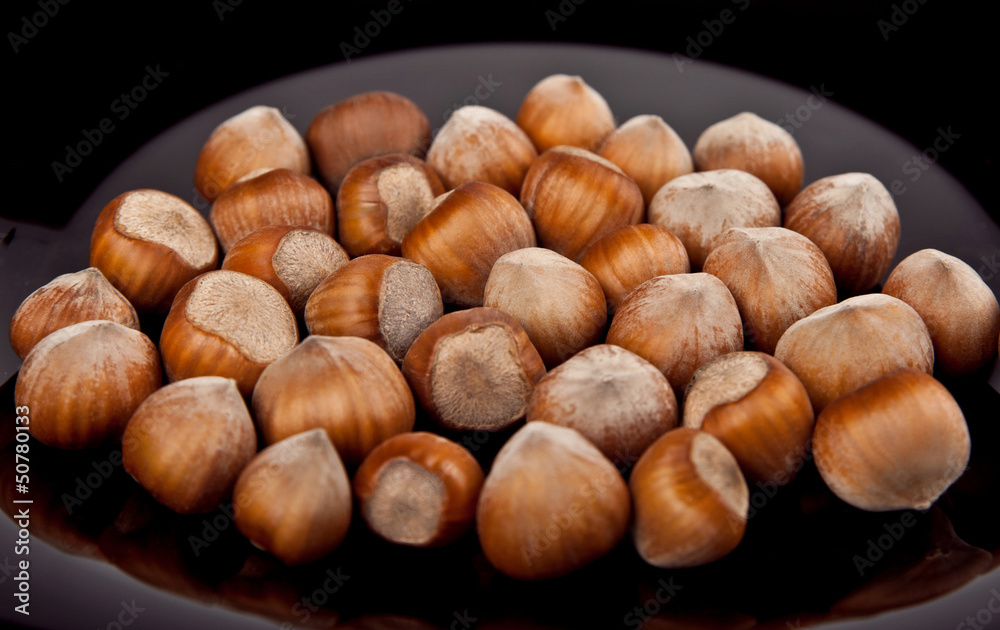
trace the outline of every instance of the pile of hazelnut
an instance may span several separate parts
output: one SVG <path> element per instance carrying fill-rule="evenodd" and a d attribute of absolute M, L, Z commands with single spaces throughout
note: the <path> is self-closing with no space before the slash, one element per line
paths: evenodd
<path fill-rule="evenodd" d="M 658 115 L 637 116 L 618 126 L 605 99 L 578 77 L 553 74 L 528 91 L 515 120 L 481 105 L 459 108 L 432 139 L 427 116 L 408 98 L 389 92 L 362 93 L 320 110 L 303 138 L 273 107 L 255 106 L 221 123 L 202 146 L 195 172 L 196 189 L 212 204 L 209 220 L 176 196 L 149 188 L 124 192 L 102 209 L 93 231 L 88 269 L 58 277 L 26 298 L 10 324 L 10 341 L 24 361 L 16 385 L 16 404 L 31 406 L 31 435 L 51 448 L 80 449 L 121 441 L 125 470 L 159 502 L 181 514 L 209 512 L 232 498 L 237 527 L 249 540 L 289 565 L 316 561 L 342 544 L 356 510 L 375 534 L 401 546 L 447 545 L 474 527 L 487 560 L 508 577 L 529 580 L 565 575 L 613 550 L 629 532 L 640 557 L 656 567 L 692 567 L 722 558 L 740 543 L 747 525 L 749 482 L 790 483 L 808 451 L 833 494 L 862 510 L 926 509 L 965 471 L 971 452 L 964 413 L 938 377 L 981 375 L 997 356 L 1000 308 L 988 285 L 962 260 L 931 248 L 911 254 L 889 272 L 900 238 L 899 214 L 885 187 L 869 173 L 843 173 L 803 185 L 803 156 L 791 134 L 749 112 L 705 128 L 692 151 Z M 454 436 L 484 431 L 507 439 L 487 468 Z M 137 312 L 165 314 L 157 345 L 140 328 Z M 418 409 L 433 431 L 414 431 Z"/>

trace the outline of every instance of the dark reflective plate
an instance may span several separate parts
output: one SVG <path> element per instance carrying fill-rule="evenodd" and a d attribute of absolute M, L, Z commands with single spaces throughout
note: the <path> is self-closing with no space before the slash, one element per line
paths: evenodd
<path fill-rule="evenodd" d="M 119 451 L 59 452 L 31 442 L 30 556 L 15 555 L 18 528 L 11 518 L 0 519 L 0 579 L 4 593 L 0 619 L 45 628 L 257 628 L 280 627 L 423 628 L 797 628 L 801 627 L 929 629 L 1000 626 L 1000 529 L 992 515 L 1000 490 L 1000 466 L 991 450 L 1000 440 L 1000 369 L 949 386 L 966 414 L 973 437 L 972 465 L 959 482 L 927 513 L 867 513 L 846 506 L 825 489 L 810 461 L 794 484 L 779 491 L 762 485 L 751 489 L 752 513 L 745 542 L 729 557 L 710 566 L 680 571 L 658 571 L 641 563 L 626 540 L 616 552 L 573 576 L 545 583 L 518 583 L 492 571 L 471 534 L 448 549 L 429 551 L 395 548 L 379 541 L 357 524 L 343 547 L 320 563 L 291 570 L 279 565 L 238 536 L 226 511 L 195 517 L 178 517 L 157 506 L 121 469 Z M 200 146 L 217 123 L 252 105 L 278 106 L 301 132 L 322 107 L 363 90 L 390 89 L 414 99 L 438 128 L 457 105 L 479 103 L 514 116 L 525 93 L 539 78 L 555 72 L 579 74 L 605 96 L 621 122 L 637 114 L 660 114 L 691 147 L 703 128 L 746 109 L 774 121 L 797 115 L 802 125 L 793 132 L 805 155 L 806 181 L 848 171 L 868 171 L 895 190 L 903 228 L 897 260 L 928 246 L 959 256 L 981 272 L 995 294 L 1000 294 L 1000 278 L 987 263 L 1000 255 L 1000 228 L 955 179 L 933 164 L 914 181 L 905 168 L 918 149 L 817 94 L 700 61 L 679 67 L 668 57 L 650 53 L 565 45 L 497 45 L 421 50 L 317 69 L 261 86 L 202 111 L 143 146 L 99 186 L 62 230 L 21 223 L 4 251 L 0 304 L 7 322 L 24 296 L 57 275 L 86 267 L 90 230 L 101 207 L 123 191 L 143 187 L 162 189 L 185 198 L 207 213 L 207 205 L 193 192 L 192 173 Z M 16 501 L 12 390 L 19 361 L 4 343 L 0 363 L 4 385 L 0 498 L 8 516 L 24 506 Z M 17 561 L 30 560 L 30 619 L 14 613 Z M 498 435 L 474 446 L 476 455 L 487 463 L 506 435 Z M 156 321 L 144 322 L 156 338 Z"/>

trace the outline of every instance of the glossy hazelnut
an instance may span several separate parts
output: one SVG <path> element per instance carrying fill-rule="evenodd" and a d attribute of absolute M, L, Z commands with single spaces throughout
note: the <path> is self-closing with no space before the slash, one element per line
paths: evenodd
<path fill-rule="evenodd" d="M 289 437 L 265 448 L 257 454 L 240 474 L 233 491 L 236 526 L 253 544 L 272 554 L 287 565 L 298 565 L 316 561 L 335 550 L 345 539 L 351 522 L 352 504 L 350 481 L 340 457 L 324 431 L 317 429 Z"/>
<path fill-rule="evenodd" d="M 205 376 L 169 384 L 147 397 L 132 415 L 124 432 L 122 454 L 124 469 L 159 502 L 177 512 L 185 514 L 210 512 L 219 507 L 229 496 L 239 474 L 258 450 L 254 425 L 242 396 L 233 380 L 214 376 Z"/>
<path fill-rule="evenodd" d="M 435 137 L 427 154 L 427 162 L 441 177 L 447 188 L 451 189 L 470 181 L 483 181 L 500 187 L 515 196 L 519 195 L 525 174 L 538 154 L 532 142 L 522 129 L 500 112 L 483 106 L 469 105 L 455 110 Z"/>
<path fill-rule="evenodd" d="M 355 475 L 353 485 L 362 516 L 370 528 L 381 537 L 393 543 L 418 547 L 440 546 L 452 542 L 472 527 L 476 506 L 484 475 L 480 465 L 467 449 L 450 440 L 429 432 L 411 432 L 392 437 L 378 446 L 367 456 Z"/>
<path fill-rule="evenodd" d="M 690 272 L 690 264 L 684 244 L 667 229 L 649 224 L 644 224 L 622 226 L 605 236 L 589 247 L 580 260 L 580 264 L 597 278 L 606 296 L 609 313 L 613 315 L 628 293 L 644 282 L 656 276 Z"/>
<path fill-rule="evenodd" d="M 443 315 L 443 305 L 440 291 L 431 273 L 426 267 L 406 259 L 386 255 L 373 254 L 362 256 L 348 262 L 325 279 L 314 291 L 305 307 L 305 322 L 311 334 L 334 336 L 352 336 L 365 338 L 387 351 L 394 360 L 401 362 L 415 339 L 433 322 Z"/>
<path fill-rule="evenodd" d="M 617 469 L 596 447 L 575 430 L 544 422 L 532 422 L 519 429 L 500 449 L 484 482 L 476 511 L 476 526 L 483 552 L 490 563 L 505 575 L 522 580 L 539 580 L 565 575 L 600 558 L 616 547 L 626 533 L 631 513 L 628 489 Z"/>
<path fill-rule="evenodd" d="M 512 315 L 524 329 L 548 367 L 554 367 L 582 349 L 600 342 L 604 334 L 607 321 L 606 299 L 598 281 L 589 271 L 566 257 L 545 248 L 528 247 L 504 255 L 497 260 L 490 273 L 485 289 L 484 305 L 498 309 Z"/>
<path fill-rule="evenodd" d="M 527 413 L 527 422 L 546 422 L 575 429 L 594 444 L 609 459 L 622 467 L 630 466 L 660 435 L 678 425 L 678 406 L 673 390 L 661 371 L 643 358 L 619 346 L 600 344 L 583 350 L 545 375 L 533 390 Z"/>
<path fill-rule="evenodd" d="M 797 375 L 807 390 L 817 413 L 835 398 L 861 386 L 899 367 L 912 367 L 931 374 L 934 360 L 933 346 L 927 328 L 915 310 L 897 298 L 880 294 L 870 294 L 849 298 L 835 305 L 820 309 L 791 325 L 779 340 L 773 355 Z"/>
<path fill-rule="evenodd" d="M 337 220 L 339 240 L 349 254 L 353 257 L 369 254 L 399 255 L 402 240 L 409 231 L 432 210 L 436 198 L 445 192 L 444 185 L 435 171 L 419 158 L 406 154 L 392 154 L 363 160 L 348 171 L 337 193 Z"/>
<path fill-rule="evenodd" d="M 793 136 L 785 129 L 750 112 L 744 112 L 714 124 L 703 131 L 692 150 L 696 171 L 708 171 L 722 169 L 738 169 L 752 174 L 765 182 L 782 206 L 787 205 L 801 189 L 803 181 L 803 161 L 801 151 Z"/>
<path fill-rule="evenodd" d="M 260 169 L 247 174 L 236 182 L 215 200 L 210 213 L 210 219 L 223 251 L 228 252 L 238 241 L 259 228 L 278 225 L 283 225 L 315 229 L 333 235 L 335 223 L 334 208 L 331 196 L 318 182 L 303 174 L 287 169 Z"/>
<path fill-rule="evenodd" d="M 905 258 L 890 274 L 883 288 L 883 293 L 899 298 L 914 308 L 927 326 L 933 344 L 936 368 L 946 376 L 960 376 L 976 372 L 991 362 L 997 353 L 997 340 L 1000 333 L 1000 307 L 991 290 L 973 268 L 959 258 L 934 249 L 923 249 Z"/>
<path fill-rule="evenodd" d="M 338 243 L 328 233 L 309 228 L 298 228 L 285 225 L 259 228 L 241 239 L 229 250 L 224 259 L 221 268 L 254 276 L 266 282 L 280 292 L 297 315 L 302 313 L 308 299 L 317 286 L 327 277 L 348 262 L 348 255 Z"/>
<path fill-rule="evenodd" d="M 234 183 L 249 173 L 262 168 L 289 169 L 307 176 L 311 169 L 309 151 L 301 135 L 276 108 L 264 106 L 254 106 L 226 120 L 212 132 L 199 154 L 195 170 L 195 186 L 201 196 L 211 202 Z"/>
<path fill-rule="evenodd" d="M 618 227 L 638 223 L 643 219 L 644 207 L 641 192 L 637 184 L 613 163 L 591 152 L 571 146 L 557 146 L 540 155 L 532 164 L 525 177 L 520 197 L 522 205 L 531 218 L 540 245 L 578 262 L 586 250 L 598 240 Z"/>
<path fill-rule="evenodd" d="M 487 279 L 495 261 L 508 252 L 536 245 L 536 237 L 529 216 L 514 197 L 499 187 L 484 182 L 470 182 L 462 185 L 438 199 L 430 214 L 423 218 L 403 239 L 401 249 L 402 255 L 428 268 L 439 285 L 444 301 L 463 307 L 479 306 L 483 304 L 483 295 Z"/>
<path fill-rule="evenodd" d="M 814 424 L 814 412 L 807 392 L 797 377 L 777 359 L 762 352 L 737 351 L 716 358 L 699 368 L 694 374 L 686 392 L 683 419 L 683 426 L 705 431 L 720 440 L 737 460 L 744 475 L 749 480 L 783 486 L 794 479 L 808 455 Z"/>
<path fill-rule="evenodd" d="M 709 433 L 685 427 L 668 432 L 650 446 L 635 465 L 629 483 L 635 513 L 632 529 L 632 536 L 639 555 L 648 563 L 659 568 L 686 568 L 710 563 L 727 555 L 737 547 L 744 535 L 749 508 L 749 489 L 736 460 L 723 444 Z"/>
<path fill-rule="evenodd" d="M 604 140 L 597 153 L 617 165 L 639 185 L 643 195 L 644 203 L 648 206 L 656 192 L 671 179 L 694 172 L 692 156 L 681 138 L 661 117 L 653 115 L 638 115 L 623 123 Z"/>
<path fill-rule="evenodd" d="M 926 510 L 964 471 L 970 458 L 970 437 L 963 413 L 947 389 L 932 377 L 922 371 L 911 368 L 900 368 L 838 398 L 825 407 L 817 418 L 813 448 L 817 468 L 829 488 L 845 502 L 864 510 L 879 511 L 909 509 Z"/>
<path fill-rule="evenodd" d="M 523 418 L 534 386 L 546 371 L 542 359 L 523 329 L 513 317 L 498 309 L 479 307 L 452 312 L 441 317 L 420 334 L 407 353 L 402 365 L 402 371 L 421 405 L 439 425 L 451 430 L 468 431 L 472 430 L 493 431 L 506 428 Z"/>
<path fill-rule="evenodd" d="M 848 294 L 858 294 L 872 289 L 883 279 L 890 268 L 900 240 L 900 220 L 892 196 L 876 178 L 866 173 L 846 173 L 822 178 L 812 183 L 799 193 L 785 211 L 784 227 L 803 234 L 819 246 L 832 268 L 838 287 Z"/>
<path fill-rule="evenodd" d="M 790 325 L 820 308 L 837 303 L 837 291 L 833 273 L 821 250 L 806 237 L 781 227 L 731 228 L 719 236 L 703 266 L 703 271 L 719 278 L 727 286 L 737 303 L 744 326 L 745 339 L 750 347 L 772 354 L 781 336 Z"/>
<path fill-rule="evenodd" d="M 724 169 L 702 173 L 694 173 L 678 177 L 665 184 L 655 195 L 648 208 L 648 222 L 670 231 L 682 241 L 688 253 L 692 270 L 700 271 L 717 238 L 728 229 L 736 227 L 777 227 L 781 225 L 781 210 L 774 196 L 763 182 L 754 176 L 739 170 Z"/>
<path fill-rule="evenodd" d="M 717 356 L 743 349 L 742 324 L 736 302 L 724 284 L 714 276 L 704 273 L 659 276 L 640 285 L 625 298 L 611 322 L 607 336 L 607 343 L 620 346 L 637 354 L 653 364 L 664 373 L 673 388 L 678 401 L 683 400 L 684 391 L 695 370 Z"/>
<path fill-rule="evenodd" d="M 386 352 L 370 341 L 355 337 L 335 337 L 310 335 L 297 347 L 269 365 L 261 375 L 252 396 L 252 410 L 264 442 L 271 445 L 290 436 L 314 429 L 324 429 L 346 465 L 355 467 L 381 442 L 394 435 L 412 430 L 415 420 L 415 406 L 413 396 L 397 365 Z"/>
<path fill-rule="evenodd" d="M 9 336 L 11 347 L 22 360 L 40 340 L 54 331 L 79 322 L 93 320 L 106 320 L 113 321 L 135 330 L 139 330 L 139 321 L 135 310 L 125 297 L 109 283 L 99 269 L 92 267 L 80 271 L 60 275 L 25 298 L 15 312 L 10 323 Z"/>
<path fill-rule="evenodd" d="M 298 327 L 294 313 L 280 293 L 263 280 L 235 271 L 220 270 L 204 274 L 186 284 L 178 294 L 165 321 L 160 338 L 160 348 L 167 376 L 170 382 L 200 376 L 216 375 L 234 379 L 243 395 L 249 397 L 259 376 L 266 366 L 293 348 L 298 342 Z"/>
<path fill-rule="evenodd" d="M 422 157 L 430 145 L 431 133 L 429 121 L 417 105 L 406 97 L 387 91 L 371 91 L 349 97 L 325 108 L 314 117 L 306 133 L 306 138 L 322 181 L 332 193 L 336 193 L 348 171 L 355 165 L 367 159 L 387 154 L 402 153 Z"/>
<path fill-rule="evenodd" d="M 141 332 L 111 321 L 97 320 L 77 323 L 55 331 L 38 342 L 24 360 L 16 381 L 14 397 L 16 405 L 31 408 L 30 434 L 48 446 L 69 449 L 89 448 L 119 440 L 131 415 L 141 402 L 161 385 L 161 366 L 155 345 Z"/>
<path fill-rule="evenodd" d="M 609 106 L 601 95 L 579 77 L 562 74 L 553 74 L 541 80 L 532 87 L 523 100 L 515 121 L 527 134 L 540 153 L 559 145 L 575 146 L 591 151 L 596 150 L 608 135 L 615 131 L 615 119 Z"/>
<path fill-rule="evenodd" d="M 140 189 L 121 194 L 104 207 L 99 215 L 92 233 L 89 258 L 90 266 L 98 268 L 138 311 L 166 312 L 179 289 L 197 275 L 216 268 L 218 263 L 218 245 L 209 223 L 193 207 L 174 195 L 152 189 Z"/>

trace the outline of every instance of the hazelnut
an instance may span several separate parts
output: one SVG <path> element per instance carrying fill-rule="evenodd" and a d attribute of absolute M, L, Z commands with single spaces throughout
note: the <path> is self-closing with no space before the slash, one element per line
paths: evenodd
<path fill-rule="evenodd" d="M 521 128 L 499 111 L 476 105 L 468 105 L 455 110 L 433 140 L 427 155 L 427 161 L 440 175 L 447 188 L 451 189 L 470 181 L 483 181 L 499 186 L 515 196 L 519 195 L 523 179 L 529 167 L 538 154 L 532 142 Z"/>
<path fill-rule="evenodd" d="M 829 262 L 838 286 L 847 293 L 853 295 L 870 290 L 881 281 L 889 270 L 900 240 L 900 225 L 898 212 L 891 195 L 877 179 L 866 173 L 847 173 L 823 178 L 812 183 L 799 193 L 785 211 L 784 227 L 803 234 L 819 246 Z"/>
<path fill-rule="evenodd" d="M 514 197 L 497 186 L 482 182 L 468 182 L 439 198 L 430 214 L 423 218 L 402 240 L 402 255 L 428 268 L 439 285 L 444 301 L 463 307 L 479 306 L 483 304 L 484 290 L 489 273 L 497 259 L 508 252 L 536 245 L 536 238 L 529 216 Z"/>
<path fill-rule="evenodd" d="M 313 291 L 325 278 L 348 262 L 348 255 L 338 243 L 328 233 L 309 228 L 298 228 L 290 226 L 270 226 L 257 229 L 241 239 L 229 250 L 224 259 L 221 268 L 254 276 L 266 282 L 279 291 L 297 315 L 302 314 L 308 299 Z"/>
<path fill-rule="evenodd" d="M 724 284 L 717 277 L 704 273 L 659 276 L 640 285 L 625 298 L 611 322 L 607 336 L 607 343 L 620 346 L 641 356 L 662 371 L 672 386 L 677 400 L 681 402 L 686 387 L 696 369 L 719 355 L 743 349 L 742 324 L 736 302 Z"/>
<path fill-rule="evenodd" d="M 160 348 L 166 373 L 170 382 L 200 376 L 213 375 L 234 378 L 243 396 L 249 397 L 259 376 L 267 365 L 293 348 L 298 342 L 298 328 L 295 316 L 288 304 L 278 291 L 262 280 L 246 274 L 225 270 L 218 270 L 201 275 L 184 286 L 178 294 L 164 323 L 160 339 Z"/>
<path fill-rule="evenodd" d="M 606 299 L 598 281 L 589 271 L 566 257 L 547 249 L 536 247 L 527 247 L 504 255 L 497 260 L 491 271 L 485 288 L 484 305 L 501 310 L 513 316 L 524 329 L 548 367 L 554 367 L 579 351 L 600 341 L 603 336 L 607 319 Z"/>
<path fill-rule="evenodd" d="M 90 248 L 90 266 L 98 268 L 138 311 L 166 312 L 180 287 L 197 275 L 216 268 L 218 263 L 218 246 L 210 225 L 194 208 L 176 196 L 156 190 L 140 189 L 121 194 L 104 207 L 98 217 L 92 234 Z"/>
<path fill-rule="evenodd" d="M 353 485 L 363 519 L 375 533 L 393 543 L 418 547 L 440 546 L 452 542 L 472 527 L 477 501 L 484 477 L 481 467 L 469 451 L 455 442 L 428 432 L 412 432 L 394 436 L 379 445 L 367 456 L 355 475 Z"/>
<path fill-rule="evenodd" d="M 731 169 L 724 169 L 701 173 L 694 173 L 678 177 L 665 184 L 655 195 L 648 208 L 648 222 L 670 231 L 682 241 L 688 253 L 692 270 L 700 271 L 716 239 L 728 229 L 736 227 L 777 227 L 781 225 L 781 210 L 773 194 L 761 180 L 745 172 Z"/>
<path fill-rule="evenodd" d="M 659 568 L 684 568 L 702 565 L 723 558 L 737 547 L 744 535 L 749 508 L 749 489 L 735 458 L 718 439 L 706 432 L 684 427 L 668 432 L 650 446 L 635 465 L 629 483 L 635 513 L 632 529 L 632 536 L 639 555 L 648 563 Z"/>
<path fill-rule="evenodd" d="M 445 192 L 444 185 L 433 169 L 420 159 L 407 154 L 391 154 L 363 160 L 348 171 L 338 191 L 336 204 L 339 241 L 352 257 L 370 254 L 400 255 L 402 238 L 433 208 L 435 199 Z"/>
<path fill-rule="evenodd" d="M 521 203 L 531 218 L 540 246 L 551 249 L 575 261 L 579 261 L 586 249 L 602 237 L 620 226 L 639 223 L 643 218 L 644 206 L 639 186 L 617 166 L 604 158 L 585 150 L 569 146 L 557 146 L 543 153 L 533 162 L 525 177 L 521 193 Z"/>
<path fill-rule="evenodd" d="M 934 249 L 923 249 L 905 258 L 890 274 L 883 288 L 883 293 L 899 298 L 915 309 L 927 326 L 933 345 L 936 365 L 940 372 L 949 376 L 961 376 L 976 372 L 991 362 L 997 353 L 997 341 L 1000 334 L 1000 307 L 995 296 L 975 270 L 961 259 Z"/>
<path fill-rule="evenodd" d="M 631 464 L 662 434 L 676 427 L 678 422 L 678 406 L 673 390 L 661 371 L 641 357 L 618 346 L 601 344 L 584 349 L 545 375 L 534 388 L 527 411 L 527 422 L 541 421 L 575 429 L 594 444 L 609 459 L 623 465 Z"/>
<path fill-rule="evenodd" d="M 479 307 L 449 313 L 428 326 L 413 343 L 402 364 L 402 371 L 421 405 L 439 425 L 452 430 L 478 430 L 493 431 L 506 428 L 523 418 L 535 383 L 545 374 L 545 368 L 542 359 L 523 329 L 513 317 L 498 309 Z"/>
<path fill-rule="evenodd" d="M 308 176 L 311 169 L 309 151 L 301 135 L 276 108 L 264 106 L 254 106 L 226 120 L 212 132 L 199 154 L 195 170 L 195 186 L 202 197 L 211 202 L 235 182 L 249 173 L 262 168 L 289 169 Z"/>
<path fill-rule="evenodd" d="M 287 565 L 298 565 L 315 561 L 334 551 L 346 537 L 351 522 L 352 504 L 350 481 L 340 457 L 324 431 L 317 429 L 292 436 L 269 446 L 258 453 L 240 474 L 234 488 L 235 523 L 240 532 L 255 545 L 272 554 Z"/>
<path fill-rule="evenodd" d="M 858 508 L 871 511 L 926 509 L 964 472 L 970 458 L 970 436 L 962 411 L 946 388 L 926 373 L 912 368 L 900 368 L 838 398 L 825 407 L 817 419 L 813 444 L 816 465 L 823 479 L 833 492 L 844 501 Z"/>
<path fill-rule="evenodd" d="M 307 130 L 306 138 L 322 180 L 331 192 L 336 193 L 348 171 L 355 165 L 369 158 L 395 153 L 402 153 L 422 157 L 430 145 L 431 133 L 429 121 L 417 105 L 407 98 L 389 91 L 371 91 L 352 96 L 327 107 L 317 114 Z"/>
<path fill-rule="evenodd" d="M 46 336 L 29 352 L 22 365 L 15 386 L 15 404 L 31 408 L 30 434 L 48 446 L 67 449 L 91 448 L 120 439 L 129 418 L 142 401 L 161 386 L 161 365 L 155 346 L 143 333 L 111 321 L 96 320 L 77 323 L 60 329 Z"/>
<path fill-rule="evenodd" d="M 787 205 L 801 189 L 803 181 L 803 160 L 799 146 L 791 134 L 785 129 L 750 112 L 744 112 L 707 127 L 698 138 L 693 150 L 695 168 L 699 171 L 708 171 L 722 169 L 736 169 L 750 173 L 765 182 L 782 206 Z"/>
<path fill-rule="evenodd" d="M 315 229 L 333 235 L 335 222 L 334 207 L 331 196 L 318 182 L 303 174 L 287 169 L 261 169 L 249 173 L 237 181 L 214 201 L 210 214 L 210 220 L 224 252 L 228 252 L 238 241 L 259 228 L 276 225 L 285 225 Z"/>
<path fill-rule="evenodd" d="M 522 580 L 537 580 L 562 576 L 594 561 L 614 549 L 625 535 L 631 514 L 628 489 L 617 469 L 593 444 L 575 430 L 544 422 L 532 422 L 519 429 L 500 449 L 482 487 L 476 513 L 477 529 L 483 552 L 490 563 L 505 575 Z"/>
<path fill-rule="evenodd" d="M 523 100 L 516 118 L 516 123 L 524 130 L 540 153 L 558 145 L 569 145 L 592 151 L 597 149 L 608 135 L 615 131 L 615 121 L 612 111 L 603 97 L 579 77 L 562 74 L 553 74 L 541 80 L 531 88 Z"/>
<path fill-rule="evenodd" d="M 822 308 L 791 325 L 781 337 L 773 355 L 796 374 L 808 391 L 816 414 L 835 398 L 861 386 L 899 367 L 913 367 L 931 374 L 934 359 L 933 347 L 927 328 L 915 310 L 899 299 L 883 294 L 870 294 L 849 298 L 835 305 Z"/>
<path fill-rule="evenodd" d="M 760 228 L 731 228 L 718 237 L 703 266 L 703 271 L 719 278 L 727 286 L 737 303 L 744 326 L 746 339 L 752 347 L 772 354 L 781 336 L 790 325 L 820 308 L 837 303 L 837 291 L 833 273 L 821 250 L 809 239 L 793 231 L 779 227 Z"/>
<path fill-rule="evenodd" d="M 305 322 L 311 334 L 334 336 L 353 336 L 368 339 L 387 351 L 394 360 L 401 362 L 415 339 L 433 322 L 443 315 L 443 305 L 440 291 L 430 271 L 420 264 L 394 256 L 372 254 L 355 258 L 338 269 L 324 280 L 314 291 L 305 307 Z"/>
<path fill-rule="evenodd" d="M 679 176 L 694 172 L 692 157 L 681 137 L 660 117 L 653 115 L 640 115 L 629 119 L 608 136 L 597 152 L 601 156 L 616 164 L 639 185 L 643 195 L 644 203 L 648 206 L 656 192 L 667 182 Z"/>
<path fill-rule="evenodd" d="M 580 260 L 580 264 L 597 278 L 606 296 L 609 313 L 613 315 L 628 293 L 644 282 L 656 276 L 690 272 L 690 265 L 686 249 L 681 241 L 665 228 L 643 223 L 623 226 L 606 235 L 589 247 Z"/>
<path fill-rule="evenodd" d="M 807 456 L 814 423 L 814 412 L 807 392 L 795 374 L 774 357 L 761 352 L 738 351 L 717 357 L 699 368 L 694 374 L 686 392 L 683 419 L 683 426 L 705 431 L 718 439 L 736 458 L 744 475 L 752 481 L 783 485 L 793 480 Z"/>
<path fill-rule="evenodd" d="M 158 390 L 145 399 L 134 412 L 124 432 L 122 457 L 125 470 L 158 501 L 176 512 L 186 514 L 212 512 L 228 497 L 240 473 L 257 451 L 257 439 L 254 424 L 234 380 L 213 376 L 204 376 L 170 384 Z"/>
<path fill-rule="evenodd" d="M 392 358 L 374 343 L 357 337 L 335 337 L 310 335 L 297 347 L 272 363 L 262 373 L 252 396 L 252 410 L 264 443 L 273 444 L 293 435 L 319 428 L 325 430 L 346 465 L 356 467 L 379 443 L 396 434 L 412 430 L 415 422 L 415 406 L 412 393 Z"/>
<path fill-rule="evenodd" d="M 79 322 L 93 320 L 110 320 L 139 331 L 139 321 L 135 310 L 125 297 L 114 287 L 95 266 L 80 271 L 60 275 L 25 298 L 12 317 L 9 330 L 10 343 L 16 354 L 23 359 L 40 340 L 54 331 Z"/>

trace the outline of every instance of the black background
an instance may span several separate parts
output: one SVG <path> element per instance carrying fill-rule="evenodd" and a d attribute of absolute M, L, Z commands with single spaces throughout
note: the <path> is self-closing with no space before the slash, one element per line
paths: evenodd
<path fill-rule="evenodd" d="M 641 2 L 630 0 L 547 0 L 539 2 L 431 2 L 427 0 L 399 0 L 402 9 L 353 59 L 409 48 L 468 42 L 529 41 L 570 41 L 694 55 L 805 87 L 822 85 L 839 102 L 869 117 L 924 149 L 947 127 L 961 136 L 938 162 L 958 177 L 994 216 L 998 217 L 993 160 L 995 106 L 987 93 L 994 81 L 993 20 L 969 3 L 951 0 L 833 1 L 752 0 Z M 36 0 L 4 3 L 6 122 L 4 126 L 8 185 L 16 192 L 0 209 L 4 218 L 34 220 L 58 225 L 78 207 L 95 185 L 145 142 L 193 112 L 242 90 L 303 69 L 344 61 L 341 43 L 354 41 L 356 30 L 372 20 L 371 11 L 386 10 L 389 0 L 311 4 L 289 0 L 277 4 L 248 0 L 207 0 L 175 6 L 138 2 L 85 3 L 81 0 Z M 66 145 L 78 143 L 107 116 L 116 126 L 81 164 L 58 180 L 51 163 L 66 160 Z M 111 107 L 114 100 L 140 83 L 150 65 L 170 75 L 123 121 Z M 702 51 L 688 46 L 726 8 L 739 14 Z M 59 11 L 50 17 L 42 13 L 44 4 Z M 550 18 L 561 11 L 567 18 L 553 23 Z M 33 30 L 25 21 L 45 25 Z"/>

